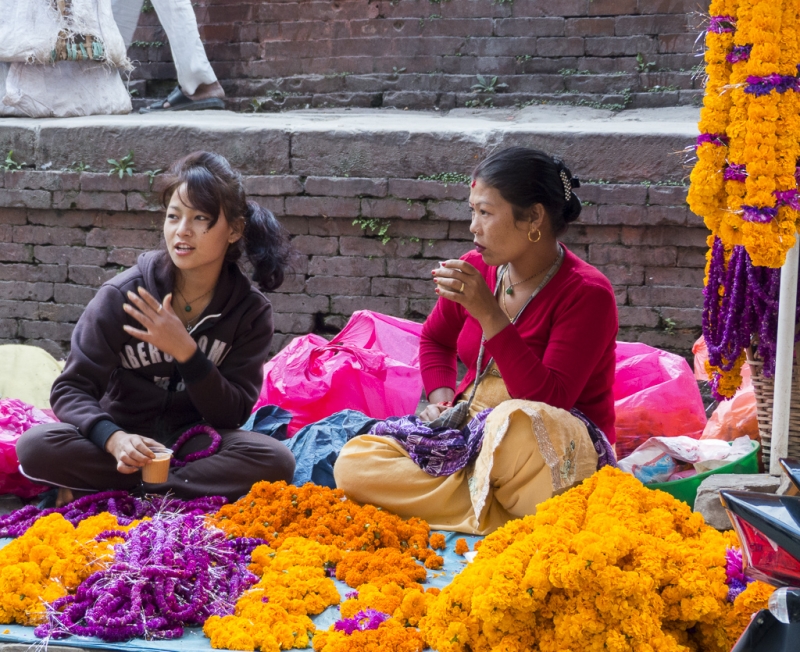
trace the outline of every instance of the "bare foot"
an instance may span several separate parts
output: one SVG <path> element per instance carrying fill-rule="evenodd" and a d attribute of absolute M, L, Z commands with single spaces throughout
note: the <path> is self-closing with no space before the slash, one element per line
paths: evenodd
<path fill-rule="evenodd" d="M 74 500 L 74 496 L 71 490 L 62 486 L 58 490 L 56 501 L 56 508 L 62 507 L 67 504 Z"/>

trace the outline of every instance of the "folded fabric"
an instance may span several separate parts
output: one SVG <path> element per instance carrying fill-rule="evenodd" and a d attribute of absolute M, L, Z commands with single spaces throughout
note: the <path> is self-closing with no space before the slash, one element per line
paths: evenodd
<path fill-rule="evenodd" d="M 257 432 L 267 435 L 279 441 L 285 441 L 288 437 L 288 425 L 292 418 L 292 414 L 286 410 L 274 405 L 267 405 L 252 413 L 247 422 L 242 426 L 242 430 Z"/>
<path fill-rule="evenodd" d="M 321 420 L 306 426 L 300 430 L 291 438 L 283 441 L 296 458 L 296 466 L 292 484 L 299 486 L 309 482 L 322 486 L 336 488 L 333 473 L 333 467 L 343 446 L 352 438 L 367 432 L 377 420 L 355 410 L 343 410 Z"/>
<path fill-rule="evenodd" d="M 429 423 L 414 415 L 391 417 L 374 425 L 370 431 L 372 435 L 391 437 L 402 445 L 416 464 L 433 477 L 448 476 L 464 468 L 477 457 L 481 447 L 485 422 L 492 409 L 485 409 L 472 418 L 463 429 L 432 428 Z"/>

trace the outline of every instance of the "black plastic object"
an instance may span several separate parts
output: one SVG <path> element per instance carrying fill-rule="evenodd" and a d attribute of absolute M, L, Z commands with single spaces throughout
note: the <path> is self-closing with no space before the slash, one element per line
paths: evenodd
<path fill-rule="evenodd" d="M 767 609 L 758 612 L 753 619 L 734 647 L 731 652 L 796 652 L 800 647 L 800 623 L 794 623 L 786 625 L 778 621 Z"/>

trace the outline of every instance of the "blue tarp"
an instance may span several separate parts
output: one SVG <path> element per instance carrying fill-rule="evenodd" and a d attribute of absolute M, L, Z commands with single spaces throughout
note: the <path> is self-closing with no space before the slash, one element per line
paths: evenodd
<path fill-rule="evenodd" d="M 210 643 L 199 628 L 186 629 L 182 639 L 163 641 L 151 641 L 136 639 L 123 643 L 109 643 L 93 637 L 72 637 L 62 640 L 52 641 L 52 646 L 66 646 L 91 649 L 104 649 L 129 651 L 144 650 L 168 650 L 178 652 L 208 652 L 212 650 Z M 453 579 L 465 566 L 467 562 L 463 557 L 454 553 L 455 542 L 459 538 L 465 538 L 472 549 L 475 542 L 484 537 L 472 536 L 450 532 L 442 532 L 446 538 L 446 551 L 438 551 L 445 559 L 443 570 L 437 571 L 428 571 L 428 577 L 423 586 L 433 586 L 442 588 L 450 583 Z M 0 643 L 41 644 L 41 640 L 33 636 L 34 628 L 17 625 L 0 625 Z M 339 617 L 338 607 L 330 607 L 312 619 L 319 630 L 327 630 Z M 342 598 L 353 589 L 338 580 L 334 580 Z M 0 548 L 7 544 L 11 539 L 0 539 Z"/>

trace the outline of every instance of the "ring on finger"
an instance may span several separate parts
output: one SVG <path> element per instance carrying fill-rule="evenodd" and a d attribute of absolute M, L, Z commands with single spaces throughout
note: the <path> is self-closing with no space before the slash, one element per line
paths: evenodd
<path fill-rule="evenodd" d="M 465 284 L 462 280 L 461 283 L 461 288 L 458 292 L 463 294 L 465 289 Z"/>
<path fill-rule="evenodd" d="M 155 311 L 160 314 L 163 308 L 163 304 L 159 304 L 158 309 Z"/>

